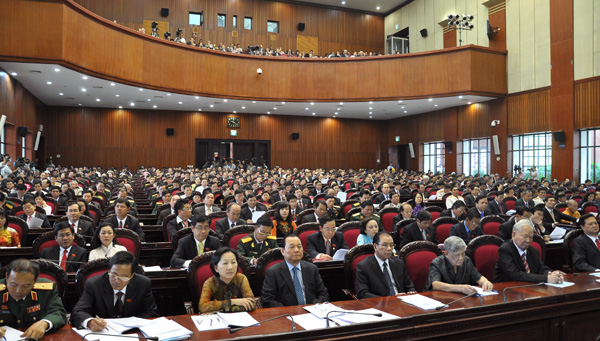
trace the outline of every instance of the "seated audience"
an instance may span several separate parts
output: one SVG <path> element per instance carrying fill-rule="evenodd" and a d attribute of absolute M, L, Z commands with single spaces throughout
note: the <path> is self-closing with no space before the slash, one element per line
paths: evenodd
<path fill-rule="evenodd" d="M 264 215 L 257 220 L 254 232 L 250 234 L 246 237 L 239 240 L 237 247 L 237 252 L 240 256 L 244 257 L 253 265 L 255 265 L 258 258 L 264 253 L 270 250 L 278 247 L 277 242 L 277 237 L 272 235 L 272 230 L 274 222 L 267 216 Z"/>
<path fill-rule="evenodd" d="M 555 208 L 556 200 L 554 196 L 546 196 L 544 199 L 543 222 L 542 224 L 546 230 L 552 231 L 557 223 L 558 223 L 562 220 L 565 220 L 572 224 L 576 223 L 577 219 L 576 217 L 566 214 L 562 213 L 557 209 Z"/>
<path fill-rule="evenodd" d="M 494 198 L 494 199 L 488 202 L 488 210 L 491 215 L 496 215 L 505 214 L 507 211 L 505 204 L 502 202 L 504 198 L 504 192 L 500 191 L 499 190 Z"/>
<path fill-rule="evenodd" d="M 128 251 L 125 247 L 117 243 L 115 230 L 113 226 L 109 223 L 103 222 L 96 230 L 93 238 L 91 244 L 92 249 L 89 254 L 88 260 L 92 261 L 96 259 L 107 258 L 111 258 L 115 254 L 120 251 Z"/>
<path fill-rule="evenodd" d="M 170 208 L 168 209 L 162 209 L 158 215 L 157 221 L 157 225 L 162 225 L 163 220 L 168 216 L 171 214 L 176 214 L 175 205 L 179 199 L 181 199 L 182 198 L 178 195 L 172 195 L 170 201 L 169 200 Z"/>
<path fill-rule="evenodd" d="M 75 233 L 84 236 L 86 239 L 86 241 L 91 239 L 94 234 L 94 230 L 93 223 L 87 220 L 81 219 L 81 210 L 79 205 L 75 201 L 71 201 L 66 204 L 67 208 L 66 214 L 67 220 L 59 223 L 55 223 L 55 227 L 59 224 L 64 225 L 68 225 L 72 226 Z"/>
<path fill-rule="evenodd" d="M 360 233 L 357 239 L 356 245 L 369 244 L 373 244 L 373 238 L 379 231 L 379 227 L 376 220 L 373 218 L 367 218 L 361 222 Z"/>
<path fill-rule="evenodd" d="M 252 219 L 254 212 L 267 212 L 266 206 L 258 203 L 256 197 L 252 192 L 247 196 L 247 201 L 248 205 L 241 210 L 240 218 L 244 220 L 249 224 L 253 223 Z"/>
<path fill-rule="evenodd" d="M 378 214 L 374 213 L 374 203 L 370 200 L 365 200 L 360 203 L 361 211 L 352 215 L 349 220 L 352 221 L 361 221 L 367 218 L 373 217 L 378 223 L 379 227 L 379 231 L 383 231 L 384 229 L 383 225 L 380 218 Z"/>
<path fill-rule="evenodd" d="M 534 234 L 541 236 L 546 242 L 550 240 L 550 236 L 552 227 L 546 228 L 543 223 L 544 213 L 545 209 L 543 204 L 540 204 L 533 207 L 531 210 L 532 213 L 529 219 L 532 224 L 534 230 Z"/>
<path fill-rule="evenodd" d="M 472 208 L 467 211 L 467 216 L 465 220 L 456 224 L 452 226 L 450 232 L 450 236 L 457 236 L 463 239 L 467 245 L 473 238 L 484 234 L 482 229 L 480 225 L 481 216 L 481 212 L 476 208 Z"/>
<path fill-rule="evenodd" d="M 221 241 L 225 232 L 231 228 L 236 226 L 245 225 L 247 222 L 240 218 L 241 208 L 239 204 L 233 202 L 228 205 L 226 209 L 226 217 L 225 217 L 216 221 L 216 233 Z"/>
<path fill-rule="evenodd" d="M 88 251 L 83 247 L 74 244 L 74 238 L 75 234 L 72 226 L 58 224 L 54 228 L 55 239 L 58 244 L 58 246 L 44 248 L 41 252 L 40 257 L 56 263 L 67 272 L 77 272 L 80 266 L 88 261 Z"/>
<path fill-rule="evenodd" d="M 48 205 L 44 199 L 44 194 L 42 194 L 41 192 L 36 194 L 35 199 L 36 206 L 44 210 L 46 216 L 51 215 L 52 215 L 52 207 Z"/>
<path fill-rule="evenodd" d="M 8 227 L 7 218 L 7 214 L 5 210 L 0 206 L 0 247 L 19 247 L 21 246 L 20 242 L 20 238 L 18 232 L 12 228 Z"/>
<path fill-rule="evenodd" d="M 42 220 L 40 228 L 50 228 L 51 226 L 46 215 L 42 213 L 36 212 L 36 205 L 34 199 L 27 199 L 23 201 L 22 207 L 24 213 L 17 215 L 17 218 L 20 218 L 26 222 L 31 227 L 31 221 L 34 217 Z"/>
<path fill-rule="evenodd" d="M 322 200 L 318 200 L 320 201 L 317 201 L 313 204 L 314 208 L 314 213 L 312 214 L 305 215 L 303 218 L 302 223 L 312 222 L 316 222 L 319 223 L 321 217 L 327 214 L 327 207 L 326 203 Z"/>
<path fill-rule="evenodd" d="M 400 242 L 398 246 L 398 251 L 407 244 L 414 241 L 430 241 L 438 245 L 438 242 L 435 228 L 431 226 L 432 218 L 431 214 L 428 210 L 423 210 L 418 213 L 415 221 L 405 226 L 400 236 Z"/>
<path fill-rule="evenodd" d="M 593 272 L 600 271 L 600 242 L 598 238 L 599 228 L 598 222 L 594 216 L 588 213 L 583 215 L 578 221 L 578 225 L 584 233 L 574 239 L 572 244 L 573 258 L 573 265 L 577 271 L 588 272 Z"/>
<path fill-rule="evenodd" d="M 399 211 L 400 211 L 398 215 L 393 218 L 393 222 L 394 226 L 399 222 L 403 220 L 408 219 L 414 218 L 416 217 L 412 215 L 413 210 L 412 206 L 408 203 L 401 203 L 400 206 Z"/>
<path fill-rule="evenodd" d="M 517 206 L 515 216 L 510 218 L 509 220 L 501 224 L 499 228 L 498 235 L 503 241 L 511 240 L 512 234 L 513 226 L 519 221 L 524 219 L 528 221 L 531 216 L 531 211 L 525 206 Z"/>
<path fill-rule="evenodd" d="M 412 213 L 413 216 L 417 216 L 419 212 L 425 209 L 424 202 L 425 201 L 424 198 L 423 194 L 419 192 L 417 192 L 414 197 L 414 205 Z"/>
<path fill-rule="evenodd" d="M 460 200 L 456 200 L 452 205 L 451 208 L 444 210 L 440 213 L 440 217 L 451 217 L 456 219 L 460 221 L 464 220 L 466 217 L 465 211 L 466 213 L 467 208 L 464 202 Z"/>
<path fill-rule="evenodd" d="M 320 218 L 320 229 L 317 233 L 312 234 L 307 237 L 307 250 L 311 258 L 316 259 L 333 260 L 333 255 L 340 249 L 349 249 L 344 239 L 342 232 L 337 231 L 334 218 L 328 215 L 325 215 Z"/>
<path fill-rule="evenodd" d="M 187 198 L 179 199 L 175 205 L 175 209 L 178 215 L 173 219 L 170 220 L 167 226 L 169 237 L 172 238 L 175 233 L 180 230 L 184 228 L 189 228 L 195 225 L 194 219 L 192 215 L 192 210 L 190 202 Z"/>
<path fill-rule="evenodd" d="M 577 201 L 571 199 L 567 201 L 567 207 L 562 213 L 566 215 L 568 215 L 578 220 L 581 216 L 580 211 L 579 213 L 578 208 Z M 569 220 L 565 219 L 561 219 L 560 223 L 573 223 Z"/>
<path fill-rule="evenodd" d="M 116 200 L 115 207 L 115 215 L 110 218 L 106 219 L 105 221 L 110 223 L 114 228 L 124 228 L 129 229 L 135 232 L 139 235 L 141 242 L 145 242 L 145 235 L 141 227 L 138 219 L 128 214 L 130 211 L 130 202 L 126 199 L 120 198 Z"/>
<path fill-rule="evenodd" d="M 198 216 L 195 224 L 192 229 L 192 233 L 185 236 L 178 241 L 178 245 L 171 259 L 170 264 L 171 267 L 182 268 L 187 268 L 193 258 L 206 252 L 219 250 L 220 242 L 216 237 L 209 235 L 210 230 L 208 218 L 207 216 Z"/>

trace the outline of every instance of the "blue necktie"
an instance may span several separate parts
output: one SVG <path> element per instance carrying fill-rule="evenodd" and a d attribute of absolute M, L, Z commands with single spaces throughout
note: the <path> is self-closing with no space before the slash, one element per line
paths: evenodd
<path fill-rule="evenodd" d="M 294 282 L 294 286 L 298 302 L 299 305 L 303 305 L 306 304 L 302 289 L 298 275 L 298 273 L 299 269 L 297 267 L 293 267 L 294 276 L 293 280 Z"/>
<path fill-rule="evenodd" d="M 395 291 L 388 271 L 388 267 L 387 262 L 384 262 L 383 265 L 383 270 L 384 276 L 388 284 L 389 288 L 389 294 L 390 296 L 394 296 L 395 295 Z"/>

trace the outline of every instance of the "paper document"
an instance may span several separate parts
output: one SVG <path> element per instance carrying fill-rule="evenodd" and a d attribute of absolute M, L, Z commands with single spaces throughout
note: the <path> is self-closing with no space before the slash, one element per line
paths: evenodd
<path fill-rule="evenodd" d="M 163 271 L 163 269 L 159 266 L 143 266 L 144 271 L 147 272 L 156 272 Z"/>
<path fill-rule="evenodd" d="M 499 293 L 495 290 L 489 291 L 485 291 L 480 287 L 475 286 L 477 292 L 479 296 L 487 296 L 492 295 L 496 295 Z"/>
<path fill-rule="evenodd" d="M 551 232 L 550 236 L 551 240 L 556 240 L 560 239 L 565 235 L 566 231 L 566 229 L 559 227 L 555 227 L 553 231 Z"/>
<path fill-rule="evenodd" d="M 246 312 L 228 313 L 223 313 L 217 312 L 216 315 L 230 327 L 245 327 L 253 325 L 259 325 L 259 322 L 251 316 Z"/>
<path fill-rule="evenodd" d="M 320 318 L 310 313 L 304 313 L 306 314 L 297 315 L 293 316 L 293 319 L 296 324 L 300 326 L 304 329 L 307 330 L 322 329 L 326 328 L 326 321 L 324 318 Z M 288 315 L 287 320 L 292 320 Z"/>
<path fill-rule="evenodd" d="M 263 216 L 266 212 L 267 211 L 254 211 L 251 218 L 254 223 L 256 223 L 259 218 Z"/>
<path fill-rule="evenodd" d="M 130 337 L 137 337 L 138 335 L 134 333 L 132 334 L 122 334 L 122 336 L 116 335 L 114 334 L 120 334 L 112 330 L 105 330 L 98 332 L 93 332 L 89 329 L 82 329 L 72 328 L 73 332 L 74 331 L 82 337 L 85 336 L 85 340 L 92 341 L 129 341 L 134 340 Z M 9 338 L 7 334 L 7 340 L 18 340 L 22 338 L 13 339 Z M 95 333 L 91 335 L 86 335 L 91 333 Z"/>
<path fill-rule="evenodd" d="M 333 261 L 343 261 L 346 253 L 347 253 L 348 249 L 341 249 L 337 250 L 333 257 Z"/>
<path fill-rule="evenodd" d="M 516 210 L 508 210 L 506 213 L 506 215 L 512 216 L 513 215 L 516 213 Z"/>
<path fill-rule="evenodd" d="M 205 315 L 191 316 L 191 318 L 194 323 L 196 327 L 199 331 L 206 331 L 222 329 L 227 329 L 228 325 L 220 319 L 217 315 L 213 314 L 208 314 L 210 315 Z"/>
<path fill-rule="evenodd" d="M 405 303 L 412 305 L 424 310 L 433 310 L 439 306 L 444 306 L 445 304 L 441 302 L 419 294 L 409 295 L 399 296 L 397 297 Z"/>
<path fill-rule="evenodd" d="M 107 323 L 108 327 L 118 331 L 121 333 L 124 331 L 131 329 L 138 328 L 155 323 L 154 320 L 140 318 L 138 317 L 128 317 L 124 318 L 106 318 L 105 320 Z"/>
<path fill-rule="evenodd" d="M 348 324 L 363 323 L 383 321 L 388 320 L 399 319 L 400 317 L 395 315 L 384 312 L 374 308 L 370 308 L 368 309 L 354 311 L 362 314 L 351 314 L 353 313 L 336 314 L 334 313 L 329 316 L 336 315 L 332 319 L 341 325 Z M 382 316 L 380 317 L 373 315 L 362 315 L 364 314 L 382 314 Z"/>
<path fill-rule="evenodd" d="M 559 284 L 557 283 L 545 283 L 546 285 L 554 287 L 563 288 L 571 286 L 575 284 L 576 283 L 572 282 L 564 281 L 564 282 Z"/>
<path fill-rule="evenodd" d="M 558 239 L 556 240 L 552 240 L 548 241 L 548 244 L 561 244 L 565 241 L 562 239 Z"/>
<path fill-rule="evenodd" d="M 317 304 L 306 306 L 302 308 L 319 318 L 325 318 L 330 311 L 343 311 L 341 312 L 347 311 L 344 309 L 339 307 L 327 302 L 328 303 Z"/>
<path fill-rule="evenodd" d="M 27 222 L 29 228 L 36 229 L 41 227 L 43 223 L 43 220 L 34 216 L 28 221 Z"/>
<path fill-rule="evenodd" d="M 337 194 L 337 198 L 339 198 L 341 203 L 345 202 L 347 197 L 347 193 L 345 192 L 339 191 Z"/>
<path fill-rule="evenodd" d="M 600 277 L 600 272 L 592 272 L 594 273 L 590 273 L 590 275 L 598 277 Z"/>
<path fill-rule="evenodd" d="M 18 340 L 22 339 L 21 334 L 22 336 L 23 332 L 14 328 L 10 327 L 5 325 L 6 326 L 0 326 L 6 330 L 4 338 L 8 341 L 9 340 Z"/>
<path fill-rule="evenodd" d="M 154 336 L 158 337 L 160 341 L 165 340 L 180 340 L 187 339 L 193 332 L 185 328 L 176 322 L 172 320 L 168 319 L 164 317 L 159 317 L 161 318 L 154 319 L 152 324 L 144 326 L 139 328 L 143 335 L 148 336 L 146 337 Z"/>

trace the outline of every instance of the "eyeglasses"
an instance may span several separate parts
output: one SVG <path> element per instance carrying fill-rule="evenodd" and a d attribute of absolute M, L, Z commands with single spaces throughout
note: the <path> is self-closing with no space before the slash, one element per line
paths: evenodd
<path fill-rule="evenodd" d="M 74 237 L 73 236 L 73 234 L 69 233 L 67 234 L 59 234 L 58 233 L 57 238 L 61 239 Z"/>
<path fill-rule="evenodd" d="M 394 248 L 395 246 L 395 244 L 393 243 L 380 243 L 382 244 L 377 244 L 381 247 L 386 249 L 387 248 Z"/>
<path fill-rule="evenodd" d="M 333 232 L 337 230 L 337 228 L 335 227 L 333 228 L 323 228 L 323 230 L 329 232 Z"/>
<path fill-rule="evenodd" d="M 260 230 L 257 230 L 258 233 L 262 235 L 267 235 L 271 234 L 271 231 L 263 231 L 259 229 Z"/>
<path fill-rule="evenodd" d="M 109 276 L 115 279 L 118 279 L 124 282 L 129 282 L 131 279 L 133 275 L 127 276 L 120 276 L 117 274 L 113 272 L 109 272 Z"/>

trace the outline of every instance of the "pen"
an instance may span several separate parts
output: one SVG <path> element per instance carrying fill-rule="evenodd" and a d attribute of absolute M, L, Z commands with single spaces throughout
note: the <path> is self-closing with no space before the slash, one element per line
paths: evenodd
<path fill-rule="evenodd" d="M 210 321 L 210 327 L 212 327 L 213 320 L 211 316 Z"/>
<path fill-rule="evenodd" d="M 95 315 L 96 318 L 100 320 L 103 320 L 97 315 Z M 107 327 L 106 325 L 105 330 L 110 332 L 108 328 Z"/>

